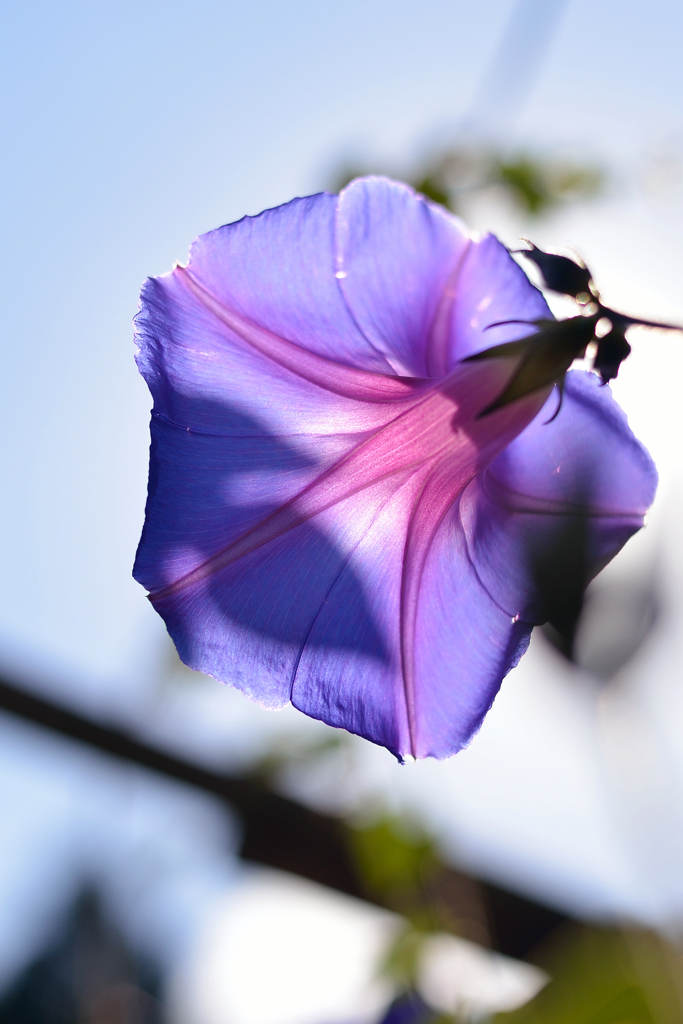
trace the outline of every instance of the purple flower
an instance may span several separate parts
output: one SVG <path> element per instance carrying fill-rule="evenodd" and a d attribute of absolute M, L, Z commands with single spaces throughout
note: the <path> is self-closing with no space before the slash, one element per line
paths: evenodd
<path fill-rule="evenodd" d="M 592 373 L 569 373 L 561 414 L 545 426 L 554 404 L 541 416 L 551 385 L 478 418 L 504 389 L 517 363 L 512 357 L 460 362 L 465 356 L 528 333 L 528 326 L 502 325 L 483 333 L 491 322 L 549 317 L 545 301 L 494 236 L 473 241 L 458 220 L 398 183 L 370 177 L 355 181 L 339 195 L 314 195 L 208 233 L 194 244 L 189 265 L 145 284 L 137 324 L 138 362 L 154 396 L 149 498 L 135 574 L 164 620 L 184 662 L 240 688 L 267 708 L 292 703 L 303 712 L 382 744 L 398 755 L 448 757 L 468 742 L 490 706 L 503 678 L 525 650 L 533 623 L 543 621 L 532 558 L 560 522 L 577 513 L 576 497 L 591 480 L 588 537 L 591 560 L 603 565 L 641 524 L 657 483 L 652 461 L 628 428 L 624 415 Z"/>

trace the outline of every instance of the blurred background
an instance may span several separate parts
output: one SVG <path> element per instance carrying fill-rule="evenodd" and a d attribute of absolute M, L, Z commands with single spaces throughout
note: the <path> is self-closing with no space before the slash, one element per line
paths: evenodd
<path fill-rule="evenodd" d="M 160 621 L 129 574 L 144 513 L 150 399 L 134 367 L 130 324 L 141 282 L 183 260 L 198 233 L 370 171 L 400 177 L 514 247 L 521 234 L 554 251 L 575 250 L 591 267 L 606 303 L 638 316 L 683 323 L 683 8 L 670 0 L 478 0 L 348 0 L 343 6 L 322 0 L 26 2 L 4 6 L 2 38 L 2 300 L 0 598 L 0 1024 L 340 1024 L 489 1019 L 595 1024 L 683 1021 L 683 448 L 681 335 L 632 330 L 633 350 L 612 388 L 660 468 L 660 489 L 647 526 L 589 588 L 570 664 L 539 630 L 470 748 L 449 762 L 398 766 L 389 753 L 288 710 L 272 713 L 180 665 Z"/>

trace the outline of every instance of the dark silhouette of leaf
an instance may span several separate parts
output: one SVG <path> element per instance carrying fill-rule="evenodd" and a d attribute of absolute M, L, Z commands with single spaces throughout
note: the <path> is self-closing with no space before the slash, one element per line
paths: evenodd
<path fill-rule="evenodd" d="M 542 275 L 545 286 L 554 291 L 576 298 L 581 295 L 591 296 L 593 292 L 591 286 L 592 276 L 587 267 L 583 266 L 564 256 L 546 253 L 531 242 L 527 243 L 533 247 L 529 250 L 513 250 L 536 263 Z"/>
<path fill-rule="evenodd" d="M 494 358 L 517 356 L 520 361 L 507 386 L 497 399 L 479 413 L 480 418 L 512 402 L 549 385 L 562 383 L 566 372 L 572 363 L 584 350 L 594 336 L 596 317 L 577 316 L 563 321 L 547 320 L 532 321 L 538 331 L 528 337 L 496 346 L 466 358 L 465 362 Z"/>
<path fill-rule="evenodd" d="M 622 361 L 631 353 L 631 347 L 625 337 L 623 330 L 613 326 L 611 330 L 598 341 L 597 353 L 594 362 L 594 369 L 600 374 L 603 384 L 607 384 L 612 379 L 616 378 Z"/>

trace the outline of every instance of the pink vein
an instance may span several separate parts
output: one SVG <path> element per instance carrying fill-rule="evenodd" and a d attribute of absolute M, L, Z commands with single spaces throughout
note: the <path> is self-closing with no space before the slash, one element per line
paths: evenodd
<path fill-rule="evenodd" d="M 470 239 L 458 255 L 455 265 L 449 275 L 440 300 L 429 336 L 427 354 L 427 369 L 429 374 L 436 378 L 443 377 L 449 370 L 449 349 L 451 337 L 451 316 L 459 278 L 465 261 L 471 249 L 472 243 Z"/>
<path fill-rule="evenodd" d="M 150 594 L 150 600 L 158 602 L 208 578 L 222 569 L 314 516 L 384 478 L 422 463 L 453 443 L 452 421 L 455 410 L 453 399 L 436 388 L 425 394 L 409 409 L 404 411 L 341 458 L 300 492 L 230 544 L 176 581 Z"/>
<path fill-rule="evenodd" d="M 446 513 L 473 475 L 524 428 L 541 407 L 548 394 L 539 393 L 478 422 L 473 418 L 508 378 L 511 367 L 508 360 L 461 365 L 429 388 L 426 381 L 355 370 L 311 352 L 245 320 L 223 305 L 183 267 L 174 271 L 205 307 L 242 339 L 287 370 L 331 392 L 357 400 L 383 404 L 403 403 L 397 414 L 316 478 L 302 491 L 186 575 L 149 595 L 154 604 L 177 595 L 343 500 L 385 478 L 408 469 L 423 470 L 424 480 L 413 505 L 406 535 L 402 574 L 400 624 L 401 667 L 412 755 L 417 754 L 417 720 L 415 674 L 415 636 L 421 579 L 433 538 Z M 446 363 L 446 324 L 462 260 L 458 260 L 438 311 L 432 335 L 434 369 Z"/>
<path fill-rule="evenodd" d="M 235 313 L 209 292 L 188 269 L 178 266 L 174 271 L 200 302 L 237 335 L 282 367 L 320 387 L 344 397 L 374 403 L 383 403 L 414 398 L 417 390 L 429 383 L 423 379 L 397 376 L 356 369 L 319 355 L 252 323 Z"/>
<path fill-rule="evenodd" d="M 417 758 L 418 726 L 416 701 L 415 658 L 415 646 L 416 624 L 420 590 L 424 567 L 435 535 L 442 520 L 472 475 L 474 466 L 464 467 L 461 460 L 456 460 L 455 466 L 450 452 L 448 457 L 434 460 L 425 477 L 422 488 L 415 499 L 406 535 L 401 586 L 400 615 L 401 619 L 400 630 L 402 675 L 407 713 L 409 736 L 412 756 Z"/>

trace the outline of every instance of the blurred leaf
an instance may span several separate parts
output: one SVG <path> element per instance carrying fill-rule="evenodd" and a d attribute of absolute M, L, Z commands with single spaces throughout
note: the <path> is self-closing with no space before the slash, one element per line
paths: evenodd
<path fill-rule="evenodd" d="M 588 507 L 590 489 L 587 485 L 584 496 L 579 493 L 574 495 L 574 503 L 577 511 L 574 515 L 557 517 L 556 528 L 532 558 L 532 568 L 538 593 L 540 597 L 543 617 L 547 619 L 541 630 L 546 638 L 568 661 L 574 661 L 576 634 L 583 607 L 585 590 L 597 567 L 591 564 L 588 548 L 588 526 L 587 515 L 580 509 Z"/>
<path fill-rule="evenodd" d="M 588 588 L 585 606 L 578 623 L 576 647 L 574 653 L 576 663 L 585 671 L 604 681 L 611 681 L 640 649 L 659 620 L 662 612 L 660 592 L 655 570 L 651 568 L 629 578 L 611 581 L 609 577 L 601 577 Z"/>
<path fill-rule="evenodd" d="M 386 174 L 386 171 L 371 171 L 358 165 L 353 164 L 349 164 L 341 167 L 334 176 L 330 184 L 330 191 L 334 193 L 338 193 L 356 178 L 375 173 Z"/>
<path fill-rule="evenodd" d="M 494 159 L 492 178 L 507 188 L 518 205 L 531 215 L 538 215 L 560 203 L 587 198 L 596 194 L 603 185 L 604 175 L 596 168 L 546 160 L 528 155 L 522 155 L 513 159 Z"/>
<path fill-rule="evenodd" d="M 432 841 L 420 831 L 398 818 L 385 817 L 367 826 L 352 828 L 349 833 L 352 853 L 360 875 L 370 894 L 387 906 L 409 917 L 415 926 L 429 928 L 442 923 L 434 921 L 435 911 L 431 904 L 430 885 L 443 869 Z"/>
<path fill-rule="evenodd" d="M 497 161 L 494 165 L 494 178 L 507 187 L 519 204 L 531 214 L 537 214 L 553 204 L 553 198 L 548 191 L 546 182 L 541 165 L 527 157 L 523 157 L 517 160 L 509 162 Z"/>
<path fill-rule="evenodd" d="M 536 960 L 551 976 L 551 983 L 533 1000 L 519 1010 L 495 1016 L 495 1024 L 679 1024 L 683 1019 L 683 994 L 680 952 L 662 938 L 647 931 L 606 929 L 584 926 L 571 926 Z"/>
<path fill-rule="evenodd" d="M 427 198 L 438 204 L 442 205 L 449 208 L 451 204 L 451 195 L 438 175 L 428 175 L 421 180 L 413 183 L 416 190 Z"/>
<path fill-rule="evenodd" d="M 397 985 L 399 989 L 409 991 L 415 987 L 422 948 L 427 932 L 408 926 L 398 936 L 389 949 L 382 967 L 382 974 L 391 978 Z"/>
<path fill-rule="evenodd" d="M 322 760 L 326 755 L 333 754 L 348 747 L 350 736 L 341 730 L 331 730 L 319 738 L 282 736 L 274 738 L 264 755 L 256 761 L 251 773 L 270 783 L 276 783 L 279 775 L 285 770 L 294 767 L 315 768 L 320 766 Z"/>
<path fill-rule="evenodd" d="M 452 148 L 438 152 L 422 163 L 415 172 L 406 176 L 415 189 L 431 200 L 456 212 L 461 196 L 475 193 L 495 185 L 504 189 L 519 208 L 533 216 L 540 215 L 559 204 L 578 200 L 592 196 L 599 192 L 604 182 L 604 173 L 595 167 L 526 153 L 511 156 L 495 149 L 465 145 L 457 145 Z M 356 177 L 371 173 L 378 173 L 396 177 L 396 173 L 386 169 L 370 169 L 347 165 L 334 176 L 332 187 L 337 192 Z"/>

